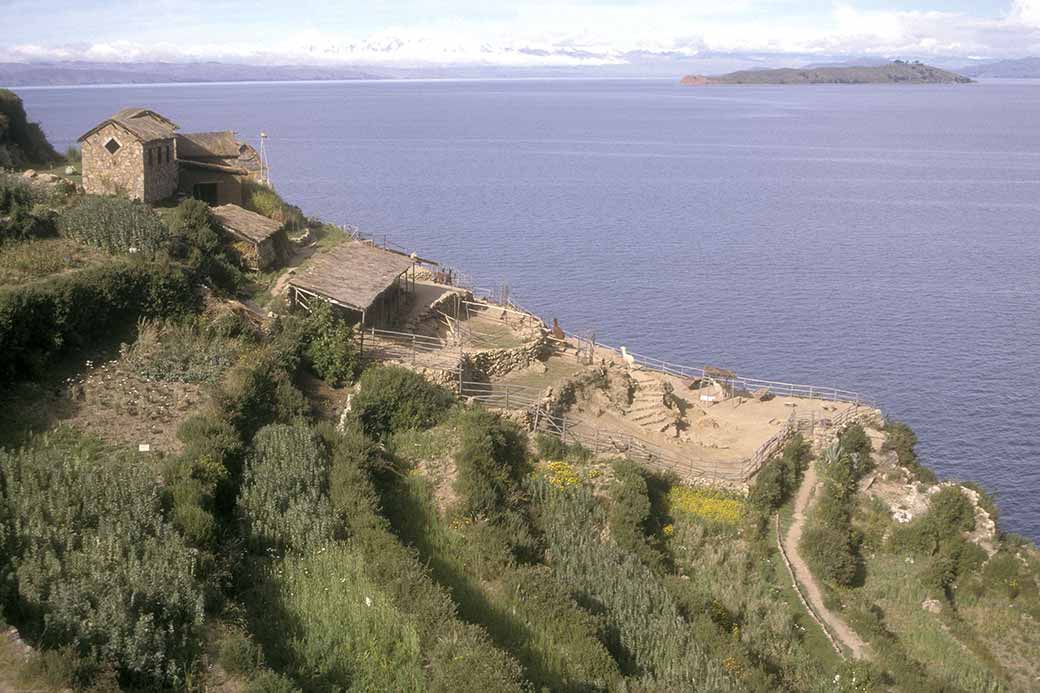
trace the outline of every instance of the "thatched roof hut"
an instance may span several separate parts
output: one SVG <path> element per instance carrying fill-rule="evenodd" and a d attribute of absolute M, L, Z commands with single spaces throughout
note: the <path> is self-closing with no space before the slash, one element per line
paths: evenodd
<path fill-rule="evenodd" d="M 215 221 L 231 236 L 236 240 L 235 245 L 243 259 L 253 270 L 264 270 L 278 259 L 278 240 L 276 236 L 283 230 L 283 224 L 233 204 L 220 205 L 210 210 Z"/>
<path fill-rule="evenodd" d="M 367 322 L 374 308 L 380 307 L 381 299 L 390 293 L 391 289 L 400 285 L 400 281 L 413 266 L 416 260 L 410 256 L 377 247 L 366 241 L 347 241 L 313 258 L 305 269 L 291 279 L 288 283 L 296 301 L 306 306 L 308 298 L 319 298 L 347 310 L 360 314 L 362 322 Z"/>

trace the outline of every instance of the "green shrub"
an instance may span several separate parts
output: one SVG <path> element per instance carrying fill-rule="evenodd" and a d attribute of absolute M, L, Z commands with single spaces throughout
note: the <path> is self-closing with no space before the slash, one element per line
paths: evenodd
<path fill-rule="evenodd" d="M 0 173 L 0 245 L 10 241 L 23 241 L 31 238 L 49 235 L 53 232 L 54 223 L 51 215 L 44 212 L 35 205 L 34 193 L 29 185 L 15 177 Z"/>
<path fill-rule="evenodd" d="M 302 229 L 307 226 L 307 220 L 299 208 L 284 201 L 273 188 L 255 183 L 245 182 L 243 188 L 244 208 L 285 224 L 294 229 Z"/>
<path fill-rule="evenodd" d="M 962 531 L 971 531 L 975 529 L 974 507 L 969 499 L 961 490 L 959 486 L 954 485 L 944 487 L 929 498 L 929 510 L 927 515 L 937 537 L 956 536 Z"/>
<path fill-rule="evenodd" d="M 538 456 L 541 460 L 554 461 L 567 460 L 577 464 L 583 464 L 592 459 L 592 452 L 587 448 L 576 442 L 568 444 L 563 442 L 560 438 L 551 434 L 541 432 L 534 438 Z"/>
<path fill-rule="evenodd" d="M 635 554 L 649 567 L 658 571 L 663 569 L 664 556 L 650 544 L 647 537 L 651 515 L 651 503 L 647 483 L 644 477 L 642 468 L 634 462 L 624 459 L 613 463 L 614 480 L 610 487 L 610 503 L 608 513 L 608 525 L 612 538 L 622 550 Z"/>
<path fill-rule="evenodd" d="M 263 660 L 263 655 L 258 645 L 251 639 L 247 633 L 236 628 L 231 630 L 223 635 L 218 642 L 217 648 L 219 661 L 224 670 L 233 675 L 251 675 L 259 669 Z"/>
<path fill-rule="evenodd" d="M 366 370 L 360 379 L 360 390 L 353 400 L 353 411 L 367 434 L 380 438 L 391 432 L 416 428 L 429 428 L 442 420 L 454 402 L 453 394 L 442 387 L 432 384 L 419 374 L 401 367 L 381 366 Z"/>
<path fill-rule="evenodd" d="M 215 397 L 224 418 L 243 440 L 248 440 L 263 426 L 273 422 L 287 423 L 306 417 L 309 407 L 305 397 L 294 386 L 290 377 L 291 373 L 285 370 L 286 352 L 279 350 L 272 344 L 260 348 L 243 356 L 240 362 L 226 376 L 222 387 Z"/>
<path fill-rule="evenodd" d="M 256 552 L 284 553 L 291 551 L 303 552 L 331 541 L 339 532 L 328 494 L 329 484 L 329 465 L 323 448 L 309 428 L 304 425 L 271 424 L 259 430 L 253 439 L 253 447 L 246 464 L 239 504 L 245 525 L 245 533 Z"/>
<path fill-rule="evenodd" d="M 934 483 L 938 480 L 933 472 L 919 463 L 914 447 L 918 441 L 916 435 L 910 427 L 905 423 L 893 421 L 887 421 L 884 428 L 886 439 L 882 447 L 883 452 L 894 451 L 897 455 L 898 463 L 912 473 L 915 478 L 925 483 Z"/>
<path fill-rule="evenodd" d="M 1005 550 L 997 553 L 986 563 L 982 572 L 983 585 L 984 589 L 997 591 L 1012 600 L 1017 598 L 1025 585 L 1033 584 L 1034 597 L 1036 589 L 1034 576 L 1028 574 L 1022 575 L 1023 567 L 1018 557 L 1013 553 Z"/>
<path fill-rule="evenodd" d="M 244 688 L 244 693 L 300 693 L 301 689 L 284 676 L 271 671 L 263 671 L 252 678 Z"/>
<path fill-rule="evenodd" d="M 806 528 L 799 546 L 802 553 L 817 576 L 841 585 L 851 585 L 856 577 L 857 569 L 857 560 L 847 531 L 823 525 L 811 525 Z"/>
<path fill-rule="evenodd" d="M 140 317 L 173 317 L 183 314 L 195 307 L 196 299 L 189 279 L 179 268 L 167 264 L 121 261 L 58 276 L 23 286 L 0 290 L 0 351 L 5 357 L 0 363 L 0 382 L 36 374 L 55 356 L 70 347 L 83 345 L 109 333 L 122 322 Z"/>
<path fill-rule="evenodd" d="M 538 515 L 545 533 L 548 561 L 554 575 L 582 604 L 590 604 L 601 615 L 606 631 L 607 646 L 623 673 L 632 677 L 632 686 L 640 690 L 736 690 L 736 686 L 719 661 L 710 655 L 683 614 L 678 604 L 659 579 L 636 556 L 622 550 L 614 543 L 599 540 L 605 517 L 586 485 L 557 490 L 543 479 L 531 480 L 531 490 L 539 507 Z"/>
<path fill-rule="evenodd" d="M 381 588 L 385 596 L 411 620 L 421 641 L 428 689 L 448 691 L 519 690 L 519 665 L 509 655 L 494 647 L 480 628 L 462 623 L 456 615 L 456 607 L 447 591 L 432 581 L 425 563 L 420 561 L 414 549 L 404 546 L 390 529 L 389 523 L 379 511 L 379 497 L 368 472 L 376 466 L 377 448 L 365 435 L 360 426 L 348 424 L 345 431 L 340 434 L 327 425 L 319 429 L 332 457 L 331 499 L 336 510 L 346 523 L 352 547 L 360 553 L 366 577 Z"/>
<path fill-rule="evenodd" d="M 857 423 L 853 423 L 843 430 L 839 437 L 839 445 L 843 452 L 850 455 L 855 459 L 860 472 L 860 478 L 875 467 L 871 457 L 872 445 L 863 426 Z"/>
<path fill-rule="evenodd" d="M 545 566 L 523 566 L 505 571 L 501 576 L 503 599 L 496 606 L 518 620 L 525 637 L 509 639 L 508 646 L 525 663 L 528 678 L 538 690 L 571 691 L 602 690 L 618 690 L 620 682 L 620 671 L 600 637 L 601 625 L 593 615 L 578 606 Z"/>
<path fill-rule="evenodd" d="M 50 144 L 38 123 L 29 122 L 20 97 L 10 90 L 0 89 L 0 167 L 19 167 L 29 165 L 46 165 L 58 161 L 60 157 Z"/>
<path fill-rule="evenodd" d="M 151 208 L 143 203 L 125 198 L 87 195 L 75 206 L 65 211 L 58 219 L 58 230 L 62 235 L 116 254 L 135 252 L 153 254 L 164 248 L 168 240 L 168 230 Z"/>
<path fill-rule="evenodd" d="M 125 363 L 144 379 L 159 381 L 215 384 L 223 373 L 231 367 L 242 350 L 242 346 L 237 340 L 219 337 L 196 320 L 168 321 L 142 320 L 138 323 L 137 338 L 134 343 L 124 349 L 122 355 Z"/>
<path fill-rule="evenodd" d="M 304 354 L 310 369 L 319 377 L 334 386 L 352 382 L 360 365 L 358 350 L 355 344 L 353 330 L 345 321 L 336 317 L 333 312 L 331 305 L 323 301 L 318 301 L 307 320 L 310 336 Z"/>
<path fill-rule="evenodd" d="M 466 412 L 460 419 L 460 447 L 455 456 L 457 472 L 454 488 L 459 497 L 459 510 L 463 516 L 472 518 L 481 517 L 493 520 L 502 518 L 506 510 L 516 507 L 522 492 L 521 483 L 528 470 L 526 455 L 526 436 L 517 426 L 485 410 L 475 409 Z"/>
<path fill-rule="evenodd" d="M 810 446 L 800 434 L 796 433 L 786 442 L 780 457 L 769 461 L 757 474 L 749 495 L 749 500 L 752 506 L 770 512 L 780 507 L 798 487 L 803 473 L 807 466 L 810 453 Z"/>
<path fill-rule="evenodd" d="M 34 439 L 29 447 L 15 453 L 0 451 L 0 502 L 11 521 L 11 542 L 2 572 L 17 600 L 5 610 L 18 616 L 22 630 L 46 649 L 71 645 L 79 656 L 117 667 L 127 680 L 147 688 L 182 684 L 198 649 L 198 628 L 202 622 L 202 592 L 194 574 L 196 559 L 163 516 L 160 489 L 151 471 L 132 456 L 110 450 L 65 428 Z"/>
<path fill-rule="evenodd" d="M 175 210 L 169 223 L 168 251 L 171 256 L 186 263 L 200 280 L 208 280 L 221 289 L 233 291 L 244 281 L 238 264 L 222 243 L 222 233 L 213 220 L 208 206 L 205 202 L 189 198 L 181 202 Z"/>

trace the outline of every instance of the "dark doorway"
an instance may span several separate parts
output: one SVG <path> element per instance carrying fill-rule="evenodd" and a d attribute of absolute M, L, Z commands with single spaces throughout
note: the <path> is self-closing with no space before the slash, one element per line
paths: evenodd
<path fill-rule="evenodd" d="M 212 206 L 216 206 L 218 202 L 217 183 L 198 183 L 193 186 L 193 191 L 192 196 L 196 199 L 203 201 Z"/>

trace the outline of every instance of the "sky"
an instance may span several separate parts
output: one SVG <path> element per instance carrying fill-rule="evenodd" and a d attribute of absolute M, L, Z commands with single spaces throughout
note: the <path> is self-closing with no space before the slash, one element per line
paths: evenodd
<path fill-rule="evenodd" d="M 668 56 L 688 57 L 747 54 L 817 56 L 936 57 L 976 60 L 1040 55 L 1040 0 L 826 0 L 645 0 L 637 3 L 612 0 L 365 0 L 271 2 L 255 0 L 0 0 L 0 62 L 79 60 L 103 62 L 191 61 L 210 60 L 264 64 L 423 66 L 436 65 L 549 66 L 609 65 Z"/>

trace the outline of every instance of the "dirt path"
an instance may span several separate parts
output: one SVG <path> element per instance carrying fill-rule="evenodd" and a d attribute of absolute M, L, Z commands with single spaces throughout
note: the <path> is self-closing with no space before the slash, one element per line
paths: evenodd
<path fill-rule="evenodd" d="M 795 500 L 792 523 L 783 541 L 783 547 L 790 561 L 793 572 L 805 598 L 815 613 L 825 624 L 831 635 L 857 660 L 866 657 L 867 645 L 841 618 L 825 607 L 820 587 L 800 553 L 798 548 L 809 509 L 816 496 L 818 481 L 815 465 L 811 464 L 806 472 Z"/>

